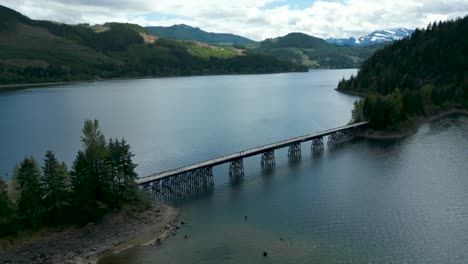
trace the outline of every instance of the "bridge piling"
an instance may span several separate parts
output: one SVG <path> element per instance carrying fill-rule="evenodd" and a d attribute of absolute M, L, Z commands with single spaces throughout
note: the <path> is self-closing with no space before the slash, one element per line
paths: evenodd
<path fill-rule="evenodd" d="M 230 179 L 234 181 L 238 181 L 244 178 L 244 170 L 243 159 L 239 159 L 231 162 L 230 161 L 229 174 Z"/>
<path fill-rule="evenodd" d="M 262 169 L 273 169 L 275 166 L 275 150 L 288 147 L 288 158 L 290 162 L 296 162 L 301 160 L 301 143 L 311 141 L 311 150 L 313 154 L 321 154 L 324 150 L 324 137 L 327 137 L 327 144 L 329 148 L 338 146 L 347 142 L 363 136 L 368 126 L 369 122 L 361 122 L 306 135 L 285 140 L 266 145 L 260 146 L 202 162 L 140 178 L 136 181 L 142 189 L 148 191 L 152 198 L 162 201 L 169 201 L 187 198 L 191 194 L 204 191 L 214 187 L 213 171 L 213 167 L 230 162 L 229 173 L 230 180 L 234 183 L 241 182 L 244 177 L 244 170 L 243 159 L 249 157 L 261 154 L 261 163 Z"/>
<path fill-rule="evenodd" d="M 169 177 L 164 178 L 143 184 L 141 187 L 148 192 L 153 199 L 161 201 L 182 200 L 195 193 L 206 191 L 214 186 L 212 167 L 202 167 L 195 170 L 173 175 Z"/>
<path fill-rule="evenodd" d="M 263 153 L 262 152 L 261 161 L 261 165 L 262 169 L 269 170 L 273 169 L 275 166 L 275 157 L 274 150 L 270 150 Z"/>
<path fill-rule="evenodd" d="M 322 137 L 312 140 L 311 149 L 313 153 L 319 153 L 323 152 L 324 148 L 323 137 Z"/>
<path fill-rule="evenodd" d="M 300 142 L 292 144 L 291 144 L 288 149 L 288 158 L 290 162 L 296 162 L 301 160 L 301 146 Z"/>

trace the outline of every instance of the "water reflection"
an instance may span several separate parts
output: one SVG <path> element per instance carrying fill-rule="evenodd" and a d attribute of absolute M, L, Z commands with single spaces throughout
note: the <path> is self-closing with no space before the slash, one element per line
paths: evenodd
<path fill-rule="evenodd" d="M 466 176 L 468 151 L 467 116 L 454 116 L 425 125 L 415 135 L 399 140 L 362 140 L 327 149 L 319 156 L 303 151 L 303 161 L 290 167 L 286 153 L 278 152 L 275 170 L 268 172 L 252 169 L 259 164 L 246 162 L 248 171 L 242 184 L 224 187 L 219 181 L 213 196 L 178 204 L 181 209 L 183 219 L 190 221 L 191 226 L 180 231 L 188 235 L 188 242 L 178 235 L 170 239 L 161 247 L 135 249 L 106 259 L 103 263 L 122 263 L 119 259 L 133 254 L 132 263 L 166 262 L 171 263 L 306 263 L 466 263 L 468 259 L 466 248 L 468 237 L 467 221 L 468 217 L 468 180 Z M 263 250 L 269 252 L 266 259 L 262 255 Z"/>

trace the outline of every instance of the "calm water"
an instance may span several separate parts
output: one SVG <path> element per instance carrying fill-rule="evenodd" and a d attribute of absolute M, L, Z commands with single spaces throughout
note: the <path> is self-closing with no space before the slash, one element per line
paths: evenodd
<path fill-rule="evenodd" d="M 277 160 L 278 167 L 273 174 L 262 174 L 258 168 L 258 160 L 249 166 L 246 180 L 243 184 L 234 186 L 220 182 L 213 193 L 176 205 L 182 210 L 181 218 L 190 224 L 183 226 L 177 235 L 164 242 L 160 247 L 139 247 L 104 259 L 101 263 L 422 263 L 468 263 L 468 116 L 453 116 L 422 126 L 417 134 L 402 140 L 381 141 L 363 140 L 332 151 L 328 150 L 320 157 L 311 157 L 308 152 L 298 166 L 289 167 L 284 156 Z M 216 179 L 225 178 L 227 168 L 215 173 Z M 270 252 L 267 258 L 261 257 L 264 250 Z M 182 238 L 186 233 L 189 239 Z"/>
<path fill-rule="evenodd" d="M 350 118 L 350 109 L 356 97 L 340 94 L 334 91 L 339 79 L 350 76 L 357 70 L 333 70 L 300 73 L 261 75 L 192 77 L 97 82 L 10 92 L 0 94 L 0 175 L 11 174 L 13 167 L 27 155 L 32 155 L 41 161 L 47 149 L 53 149 L 59 158 L 70 165 L 81 146 L 80 139 L 84 119 L 98 118 L 106 137 L 123 137 L 131 144 L 140 175 L 145 175 L 204 160 L 248 148 L 345 124 Z"/>
<path fill-rule="evenodd" d="M 227 176 L 228 166 L 215 167 L 215 190 L 175 205 L 181 209 L 181 218 L 186 222 L 177 235 L 167 240 L 159 247 L 138 247 L 107 258 L 102 263 L 468 263 L 468 116 L 452 116 L 422 126 L 416 134 L 401 140 L 378 141 L 364 140 L 326 151 L 320 157 L 310 157 L 310 145 L 302 144 L 303 158 L 301 163 L 290 167 L 287 161 L 287 150 L 277 152 L 277 168 L 270 174 L 261 173 L 259 157 L 245 159 L 246 177 L 242 184 L 230 184 Z M 10 167 L 27 153 L 41 156 L 47 147 L 54 149 L 63 160 L 70 161 L 79 147 L 80 128 L 84 119 L 91 117 L 100 118 L 106 136 L 124 136 L 132 145 L 141 174 L 172 168 L 250 147 L 345 124 L 349 120 L 351 107 L 356 98 L 333 91 L 338 80 L 355 72 L 334 70 L 292 74 L 205 77 L 90 83 L 63 87 L 0 94 L 1 131 L 7 135 L 1 137 L 0 166 Z M 262 251 L 268 251 L 269 257 L 263 258 Z"/>

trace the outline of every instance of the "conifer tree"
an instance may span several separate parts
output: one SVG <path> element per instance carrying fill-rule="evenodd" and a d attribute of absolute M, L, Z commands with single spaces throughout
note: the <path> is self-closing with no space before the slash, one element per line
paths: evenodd
<path fill-rule="evenodd" d="M 134 170 L 137 165 L 133 163 L 132 158 L 134 155 L 130 150 L 130 145 L 128 145 L 124 139 L 120 141 L 116 139 L 115 141 L 111 139 L 108 144 L 109 152 L 109 163 L 113 180 L 114 204 L 115 207 L 120 207 L 124 203 L 133 201 L 136 199 L 137 185 L 136 183 L 137 175 Z"/>
<path fill-rule="evenodd" d="M 73 169 L 71 176 L 74 201 L 76 205 L 77 212 L 83 221 L 95 219 L 109 210 L 109 206 L 112 202 L 112 181 L 107 163 L 107 159 L 109 154 L 104 136 L 100 130 L 98 121 L 86 120 L 82 130 L 83 134 L 81 139 L 83 144 L 83 150 L 78 153 L 73 165 Z"/>
<path fill-rule="evenodd" d="M 8 186 L 0 176 L 0 238 L 7 235 L 11 235 L 17 233 L 18 227 L 14 205 L 8 194 Z"/>
<path fill-rule="evenodd" d="M 65 209 L 69 203 L 68 198 L 69 197 L 67 188 L 68 176 L 67 166 L 64 163 L 60 164 L 51 150 L 46 152 L 43 169 L 42 183 L 44 194 L 45 220 L 46 224 L 60 224 L 64 223 Z"/>
<path fill-rule="evenodd" d="M 41 222 L 42 204 L 42 191 L 40 183 L 40 172 L 37 163 L 33 157 L 29 157 L 24 159 L 20 164 L 16 173 L 17 187 L 19 191 L 18 212 L 21 223 L 26 227 L 32 227 L 34 228 L 39 226 Z"/>

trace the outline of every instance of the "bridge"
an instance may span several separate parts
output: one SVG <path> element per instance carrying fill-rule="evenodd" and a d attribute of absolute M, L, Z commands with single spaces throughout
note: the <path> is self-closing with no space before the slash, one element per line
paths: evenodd
<path fill-rule="evenodd" d="M 158 200 L 165 201 L 176 199 L 182 199 L 192 194 L 210 189 L 214 186 L 212 167 L 230 162 L 229 171 L 229 176 L 232 181 L 240 181 L 244 176 L 244 172 L 243 159 L 253 156 L 261 154 L 261 165 L 262 169 L 269 170 L 273 169 L 276 164 L 274 152 L 278 149 L 288 147 L 288 158 L 290 162 L 295 162 L 300 161 L 302 156 L 301 149 L 301 143 L 311 141 L 311 151 L 314 153 L 321 153 L 324 149 L 324 138 L 327 137 L 327 143 L 328 147 L 335 147 L 362 136 L 367 128 L 369 122 L 362 122 L 331 129 L 316 133 L 293 138 L 245 150 L 224 156 L 182 167 L 158 173 L 146 177 L 138 178 L 137 183 L 142 188 L 149 191 L 153 198 Z"/>

